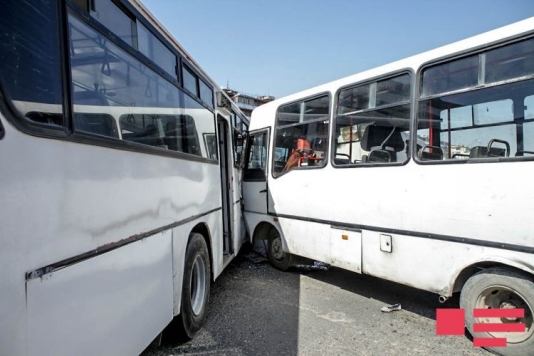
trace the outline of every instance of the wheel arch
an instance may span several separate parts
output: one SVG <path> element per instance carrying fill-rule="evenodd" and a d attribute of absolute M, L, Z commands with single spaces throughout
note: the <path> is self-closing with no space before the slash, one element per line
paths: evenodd
<path fill-rule="evenodd" d="M 213 266 L 214 266 L 213 256 L 212 243 L 212 239 L 210 231 L 208 226 L 205 222 L 201 222 L 196 225 L 192 229 L 188 239 L 188 246 L 191 239 L 191 234 L 194 233 L 198 233 L 203 236 L 204 239 L 206 243 L 208 250 L 209 258 L 212 268 L 210 268 L 210 277 L 213 282 L 214 278 L 214 270 Z"/>
<path fill-rule="evenodd" d="M 287 253 L 287 246 L 284 235 L 279 227 L 271 222 L 263 220 L 258 223 L 254 229 L 252 240 L 253 245 L 257 241 L 268 240 L 269 236 L 269 232 L 273 229 L 277 230 L 281 238 L 283 248 Z"/>
<path fill-rule="evenodd" d="M 499 267 L 529 275 L 534 278 L 534 267 L 507 258 L 499 257 L 488 257 L 477 261 L 473 261 L 459 269 L 452 277 L 449 286 L 449 291 L 448 296 L 449 296 L 456 292 L 460 292 L 463 287 L 469 278 L 481 270 L 490 268 Z"/>
<path fill-rule="evenodd" d="M 260 221 L 256 226 L 253 233 L 252 242 L 255 242 L 260 240 L 264 240 L 268 239 L 268 237 L 269 231 L 273 228 L 277 228 L 274 225 L 269 222 L 265 221 Z"/>

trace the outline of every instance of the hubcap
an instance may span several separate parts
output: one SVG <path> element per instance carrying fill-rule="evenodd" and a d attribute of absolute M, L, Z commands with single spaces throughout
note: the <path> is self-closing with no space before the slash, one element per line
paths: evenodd
<path fill-rule="evenodd" d="M 280 260 L 282 260 L 284 256 L 284 252 L 282 248 L 282 244 L 280 236 L 276 236 L 278 237 L 274 238 L 271 244 L 272 255 L 275 259 Z"/>
<path fill-rule="evenodd" d="M 191 274 L 191 284 L 190 288 L 191 292 L 191 298 L 192 310 L 195 315 L 199 315 L 203 308 L 205 300 L 206 274 L 206 270 L 205 266 L 204 261 L 200 255 L 197 255 L 194 261 L 192 270 Z"/>
<path fill-rule="evenodd" d="M 514 309 L 519 308 L 524 309 L 524 316 L 521 318 L 476 318 L 476 323 L 497 323 L 502 324 L 523 323 L 525 326 L 525 332 L 488 332 L 491 336 L 501 338 L 506 338 L 508 343 L 519 343 L 523 342 L 529 338 L 534 334 L 532 306 L 527 303 L 525 298 L 517 292 L 507 287 L 501 286 L 490 286 L 480 293 L 475 304 L 475 308 L 486 309 Z"/>

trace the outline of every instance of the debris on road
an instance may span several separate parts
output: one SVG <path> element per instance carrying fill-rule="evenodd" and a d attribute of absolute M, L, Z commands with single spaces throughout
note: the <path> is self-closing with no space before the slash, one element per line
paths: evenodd
<path fill-rule="evenodd" d="M 327 264 L 319 261 L 314 261 L 313 265 L 296 265 L 295 268 L 297 268 L 299 270 L 307 271 L 318 270 L 322 270 L 327 271 L 330 267 L 331 266 Z"/>
<path fill-rule="evenodd" d="M 399 303 L 397 304 L 396 304 L 381 308 L 381 311 L 384 312 L 388 313 L 391 312 L 401 310 L 401 304 Z"/>
<path fill-rule="evenodd" d="M 265 257 L 253 251 L 242 256 L 245 258 L 245 259 L 255 264 L 259 264 L 263 263 L 268 262 L 268 259 Z"/>

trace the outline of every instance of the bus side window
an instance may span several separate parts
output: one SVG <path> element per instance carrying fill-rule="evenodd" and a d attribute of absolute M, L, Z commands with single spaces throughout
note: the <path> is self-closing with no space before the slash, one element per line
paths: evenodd
<path fill-rule="evenodd" d="M 3 87 L 15 108 L 19 111 L 20 115 L 30 122 L 34 122 L 51 127 L 60 127 L 64 125 L 64 116 L 62 104 L 64 94 L 61 79 L 61 66 L 62 60 L 60 56 L 58 26 L 57 5 L 55 1 L 40 1 L 36 2 L 16 1 L 3 1 L 0 13 L 0 32 L 2 36 L 0 43 L 0 56 L 1 60 L 0 73 Z"/>
<path fill-rule="evenodd" d="M 534 38 L 512 43 L 467 57 L 439 63 L 423 70 L 422 92 L 418 116 L 418 139 L 424 142 L 423 147 L 431 147 L 426 151 L 435 152 L 441 147 L 444 160 L 489 160 L 496 162 L 515 157 L 527 157 L 534 154 L 534 147 L 531 143 L 533 119 L 532 112 L 528 102 L 532 102 L 534 81 L 531 77 L 534 72 L 534 54 L 531 49 L 534 44 Z M 457 70 L 448 70 L 454 66 Z"/>
<path fill-rule="evenodd" d="M 369 163 L 383 164 L 407 162 L 409 154 L 410 118 L 411 106 L 410 99 L 411 77 L 409 73 L 404 73 L 379 80 L 360 84 L 355 84 L 340 90 L 337 96 L 338 104 L 337 116 L 335 120 L 336 130 L 336 141 L 334 165 L 347 165 L 358 166 Z"/>
<path fill-rule="evenodd" d="M 327 153 L 328 143 L 329 117 L 330 97 L 326 95 L 322 95 L 309 99 L 305 99 L 284 105 L 279 107 L 276 114 L 274 149 L 273 156 L 273 173 L 274 177 L 284 174 L 296 168 L 315 167 L 322 167 L 326 164 L 325 157 Z"/>

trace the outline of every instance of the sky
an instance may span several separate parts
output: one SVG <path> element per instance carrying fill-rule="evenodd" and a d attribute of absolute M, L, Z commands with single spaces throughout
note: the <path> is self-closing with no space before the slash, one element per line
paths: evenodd
<path fill-rule="evenodd" d="M 218 85 L 252 95 L 272 95 L 278 98 L 444 45 L 534 16 L 534 0 L 408 0 L 404 1 L 386 0 L 141 0 L 191 56 Z"/>

